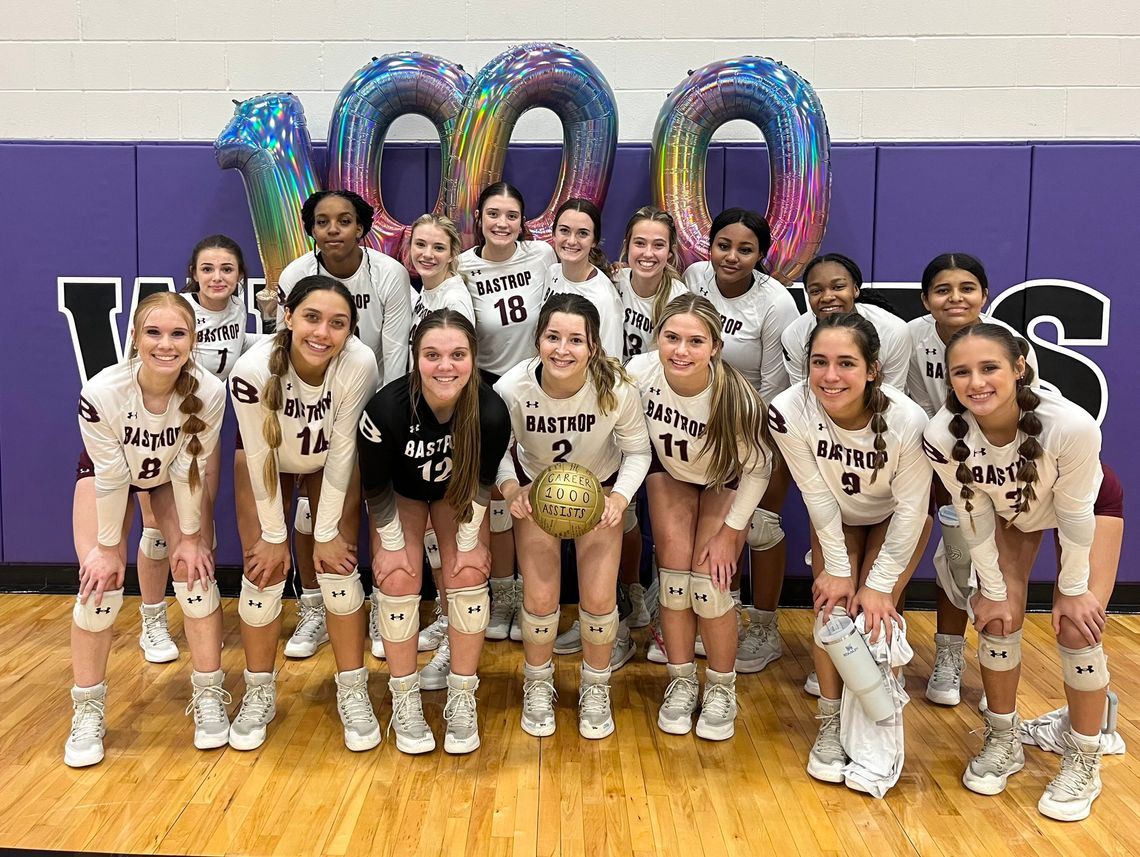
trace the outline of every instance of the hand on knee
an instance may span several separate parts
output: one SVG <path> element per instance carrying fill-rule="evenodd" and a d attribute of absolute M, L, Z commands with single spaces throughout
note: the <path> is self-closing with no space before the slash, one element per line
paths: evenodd
<path fill-rule="evenodd" d="M 175 580 L 173 584 L 176 600 L 179 604 L 185 618 L 192 619 L 203 619 L 208 617 L 220 608 L 220 595 L 218 587 L 214 580 L 196 582 L 193 590 L 188 589 L 187 582 Z"/>
<path fill-rule="evenodd" d="M 248 578 L 243 577 L 239 605 L 239 616 L 248 626 L 259 627 L 268 625 L 278 618 L 281 612 L 281 605 L 285 585 L 284 581 L 266 586 L 263 590 L 259 590 Z"/>
<path fill-rule="evenodd" d="M 419 594 L 396 596 L 381 592 L 379 599 L 379 621 L 381 636 L 387 642 L 399 643 L 410 639 L 419 632 L 419 610 L 420 598 Z"/>
<path fill-rule="evenodd" d="M 461 633 L 468 634 L 483 634 L 489 624 L 490 614 L 490 594 L 488 584 L 484 581 L 481 585 L 459 588 L 449 588 L 447 592 L 448 612 L 449 624 Z"/>
<path fill-rule="evenodd" d="M 80 602 L 78 595 L 73 609 L 73 620 L 76 626 L 83 630 L 96 633 L 110 629 L 113 625 L 122 605 L 124 589 L 103 591 L 101 603 L 97 605 L 95 594 L 89 595 L 85 604 Z"/>

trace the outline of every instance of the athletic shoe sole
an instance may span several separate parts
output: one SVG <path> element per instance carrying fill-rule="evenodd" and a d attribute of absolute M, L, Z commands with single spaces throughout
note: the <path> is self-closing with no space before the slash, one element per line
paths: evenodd
<path fill-rule="evenodd" d="M 1101 793 L 1101 786 L 1097 785 L 1094 793 L 1087 800 L 1079 803 L 1071 802 L 1063 804 L 1054 803 L 1043 794 L 1038 804 L 1038 811 L 1043 815 L 1052 819 L 1065 822 L 1082 820 L 1090 816 L 1092 803 Z"/>
<path fill-rule="evenodd" d="M 433 691 L 445 689 L 447 687 L 446 680 L 446 675 L 441 676 L 437 679 L 426 676 L 424 672 L 420 672 L 420 689 L 426 691 Z"/>
<path fill-rule="evenodd" d="M 804 692 L 817 698 L 821 696 L 820 688 L 818 683 L 818 679 L 814 671 L 808 675 L 803 686 Z"/>
<path fill-rule="evenodd" d="M 532 736 L 537 737 L 547 737 L 554 734 L 555 730 L 556 724 L 553 720 L 550 724 L 537 724 L 528 722 L 525 717 L 520 720 L 523 731 Z"/>
<path fill-rule="evenodd" d="M 378 746 L 381 740 L 381 736 L 379 724 L 373 731 L 363 736 L 353 734 L 351 737 L 346 731 L 345 736 L 345 745 L 350 751 L 357 752 L 361 752 L 370 750 Z"/>
<path fill-rule="evenodd" d="M 291 639 L 286 644 L 284 648 L 284 653 L 286 657 L 297 659 L 306 659 L 315 655 L 321 646 L 329 642 L 329 638 L 327 633 L 310 648 L 310 643 L 296 643 Z"/>
<path fill-rule="evenodd" d="M 214 735 L 203 733 L 195 732 L 194 745 L 198 750 L 207 750 L 214 749 L 226 746 L 229 742 L 228 728 L 225 733 Z"/>
<path fill-rule="evenodd" d="M 156 652 L 152 649 L 148 649 L 140 644 L 140 648 L 144 655 L 144 660 L 153 664 L 159 664 L 168 663 L 177 660 L 179 656 L 178 648 Z"/>
<path fill-rule="evenodd" d="M 382 660 L 386 658 L 386 654 L 382 640 L 374 640 L 371 644 L 371 653 L 373 657 Z"/>
<path fill-rule="evenodd" d="M 693 726 L 691 713 L 687 719 L 674 721 L 663 718 L 662 714 L 659 712 L 657 723 L 659 729 L 667 734 L 680 735 L 685 735 L 692 731 Z"/>
<path fill-rule="evenodd" d="M 713 727 L 698 720 L 695 729 L 696 735 L 703 739 L 715 741 L 724 741 L 734 736 L 734 721 L 719 727 Z"/>
<path fill-rule="evenodd" d="M 840 784 L 844 782 L 843 766 L 826 766 L 815 761 L 814 757 L 809 756 L 808 764 L 806 769 L 808 774 L 817 780 L 824 782 Z"/>
<path fill-rule="evenodd" d="M 760 672 L 770 663 L 776 660 L 782 656 L 782 651 L 762 658 L 750 659 L 745 659 L 737 658 L 735 664 L 735 672 L 740 673 L 751 674 Z"/>
<path fill-rule="evenodd" d="M 971 777 L 968 766 L 962 777 L 963 786 L 976 793 L 989 796 L 994 796 L 1003 792 L 1007 785 L 1008 777 L 1024 769 L 1024 760 L 1015 766 L 1003 777 Z"/>
<path fill-rule="evenodd" d="M 579 722 L 579 732 L 582 737 L 593 740 L 602 739 L 609 736 L 614 732 L 615 726 L 612 716 L 606 723 L 599 727 L 586 726 Z"/>
<path fill-rule="evenodd" d="M 926 699 L 935 704 L 946 706 L 955 706 L 959 704 L 961 700 L 960 691 L 941 691 L 933 690 L 928 686 L 925 693 Z"/>
<path fill-rule="evenodd" d="M 71 751 L 70 748 L 65 747 L 65 753 L 64 760 L 66 765 L 73 768 L 81 768 L 91 766 L 100 763 L 104 757 L 104 752 L 101 746 L 97 752 L 85 754 Z"/>
<path fill-rule="evenodd" d="M 401 736 L 397 735 L 396 744 L 398 750 L 406 754 L 413 755 L 417 755 L 427 753 L 433 751 L 436 745 L 434 737 L 429 733 L 426 738 L 415 740 L 405 738 Z"/>
<path fill-rule="evenodd" d="M 264 728 L 245 736 L 235 733 L 231 730 L 228 741 L 229 746 L 236 750 L 243 751 L 250 751 L 259 748 L 266 741 L 266 731 Z"/>
<path fill-rule="evenodd" d="M 480 748 L 481 744 L 478 733 L 466 740 L 460 740 L 450 735 L 446 735 L 444 741 L 444 751 L 449 754 L 456 755 L 468 754 Z"/>

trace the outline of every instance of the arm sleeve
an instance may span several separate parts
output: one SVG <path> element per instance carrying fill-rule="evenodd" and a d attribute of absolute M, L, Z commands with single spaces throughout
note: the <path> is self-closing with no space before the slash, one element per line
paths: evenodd
<path fill-rule="evenodd" d="M 724 523 L 736 530 L 745 530 L 750 524 L 752 516 L 769 484 L 773 455 L 769 451 L 766 460 L 760 461 L 757 457 L 755 466 L 743 473 L 740 479 L 734 499 Z"/>
<path fill-rule="evenodd" d="M 248 473 L 260 523 L 262 540 L 268 543 L 279 544 L 286 541 L 287 533 L 280 489 L 277 485 L 272 497 L 267 491 L 262 476 L 267 457 L 276 454 L 265 443 L 262 432 L 263 421 L 270 412 L 261 404 L 262 390 L 248 380 L 240 377 L 236 373 L 231 375 L 229 380 L 231 396 L 240 434 L 243 441 Z"/>
<path fill-rule="evenodd" d="M 898 465 L 891 483 L 895 501 L 895 508 L 886 532 L 883 545 L 870 570 L 866 583 L 869 588 L 884 593 L 891 593 L 899 577 L 910 563 L 924 526 L 928 508 L 932 473 L 931 465 L 921 447 L 921 429 L 907 429 L 902 440 Z M 889 425 L 890 415 L 889 410 L 886 416 Z"/>
<path fill-rule="evenodd" d="M 1057 533 L 1060 546 L 1060 569 L 1057 582 L 1059 591 L 1065 595 L 1079 595 L 1087 591 L 1090 571 L 1089 556 L 1095 531 L 1095 517 L 1094 506 L 1102 475 L 1099 457 L 1102 434 L 1090 418 L 1084 425 L 1073 426 L 1073 430 L 1064 432 L 1065 445 L 1058 457 L 1058 477 L 1052 488 L 1054 510 L 1057 521 Z"/>
<path fill-rule="evenodd" d="M 183 438 L 184 442 L 171 468 L 172 487 L 181 532 L 186 535 L 198 533 L 201 527 L 201 503 L 206 464 L 217 445 L 224 413 L 225 395 L 224 387 L 216 381 L 208 395 L 200 388 L 199 395 L 206 409 L 199 415 L 206 425 L 206 429 L 198 435 L 202 448 L 198 458 L 199 473 L 201 480 L 197 491 L 191 491 L 189 484 L 189 475 L 192 458 L 188 450 L 189 438 Z M 200 385 L 206 385 L 207 381 L 202 379 Z"/>
<path fill-rule="evenodd" d="M 106 417 L 107 412 L 94 392 L 84 391 L 80 398 L 79 425 L 84 446 L 94 465 L 98 530 L 98 543 L 105 547 L 115 547 L 120 543 L 124 517 L 128 501 L 131 474 L 121 445 Z"/>
<path fill-rule="evenodd" d="M 761 329 L 761 387 L 759 391 L 762 399 L 766 403 L 770 402 L 776 395 L 790 386 L 781 339 L 783 331 L 796 321 L 798 315 L 794 301 L 784 286 L 774 279 L 770 279 L 770 288 L 780 290 L 775 293 L 772 306 L 766 314 Z"/>
<path fill-rule="evenodd" d="M 358 425 L 357 442 L 362 491 L 366 502 L 371 526 L 380 534 L 383 547 L 388 550 L 398 550 L 405 545 L 392 482 L 393 464 L 392 457 L 396 452 L 397 439 L 384 423 L 383 407 L 378 392 L 370 401 L 361 414 Z"/>
<path fill-rule="evenodd" d="M 622 453 L 622 459 L 617 474 L 613 491 L 622 495 L 627 501 L 632 500 L 647 474 L 651 463 L 651 444 L 645 419 L 640 406 L 640 398 L 632 384 L 623 384 L 621 391 L 621 411 L 614 430 L 616 442 Z"/>
<path fill-rule="evenodd" d="M 401 377 L 406 373 L 411 325 L 410 280 L 408 273 L 401 265 L 395 263 L 399 270 L 394 269 L 391 277 L 393 284 L 383 310 L 382 337 L 382 376 L 379 380 L 384 383 L 388 383 Z"/>
<path fill-rule="evenodd" d="M 339 387 L 329 449 L 323 470 L 321 496 L 313 531 L 315 541 L 323 543 L 331 541 L 337 536 L 345 498 L 356 457 L 356 437 L 360 415 L 366 402 L 376 391 L 378 379 L 376 366 L 369 353 L 367 359 L 329 369 L 338 372 L 337 385 Z"/>

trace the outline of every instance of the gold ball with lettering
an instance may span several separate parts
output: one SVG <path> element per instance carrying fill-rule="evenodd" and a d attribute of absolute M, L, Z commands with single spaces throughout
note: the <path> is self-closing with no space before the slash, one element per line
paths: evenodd
<path fill-rule="evenodd" d="M 530 499 L 533 519 L 545 532 L 560 539 L 576 538 L 590 531 L 599 522 L 605 507 L 605 497 L 601 486 L 596 476 L 586 468 L 572 462 L 562 462 L 554 464 L 542 471 L 532 484 L 530 490 Z"/>

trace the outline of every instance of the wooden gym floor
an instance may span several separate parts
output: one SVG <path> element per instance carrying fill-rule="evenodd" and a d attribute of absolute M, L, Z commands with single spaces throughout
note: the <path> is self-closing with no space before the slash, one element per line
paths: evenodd
<path fill-rule="evenodd" d="M 816 730 L 814 701 L 800 688 L 809 666 L 807 611 L 781 612 L 785 656 L 759 674 L 739 677 L 740 715 L 734 740 L 720 743 L 662 734 L 654 722 L 666 681 L 664 668 L 645 661 L 645 631 L 635 632 L 640 655 L 613 678 L 616 734 L 599 742 L 578 736 L 575 715 L 578 658 L 557 657 L 558 731 L 546 740 L 529 737 L 519 728 L 521 645 L 489 642 L 482 658 L 479 706 L 483 748 L 466 757 L 402 755 L 388 738 L 374 751 L 356 755 L 345 750 L 335 706 L 331 649 L 280 666 L 277 717 L 259 751 L 195 751 L 188 717 L 189 661 L 176 607 L 170 620 L 183 657 L 169 665 L 146 665 L 137 646 L 138 598 L 129 598 L 119 618 L 109 674 L 107 757 L 98 767 L 72 771 L 61 760 L 69 717 L 68 596 L 0 595 L 0 847 L 175 854 L 289 854 L 698 855 L 1019 855 L 1132 854 L 1140 843 L 1140 730 L 1140 616 L 1111 616 L 1107 636 L 1122 730 L 1131 755 L 1104 759 L 1104 791 L 1086 822 L 1064 825 L 1038 815 L 1035 802 L 1059 762 L 1055 756 L 1027 747 L 1027 765 L 1001 797 L 973 795 L 959 783 L 963 765 L 980 742 L 980 680 L 971 649 L 963 704 L 955 708 L 934 707 L 921 696 L 933 657 L 933 613 L 909 614 L 915 660 L 906 670 L 912 702 L 906 710 L 907 758 L 902 779 L 883 801 L 808 778 L 803 767 Z M 1034 615 L 1027 627 L 1020 710 L 1034 715 L 1062 704 L 1061 685 L 1047 616 Z M 235 607 L 227 600 L 225 666 L 236 706 L 242 683 Z M 375 706 L 383 727 L 390 715 L 384 666 L 367 655 Z M 444 691 L 425 693 L 426 714 L 442 746 Z"/>

